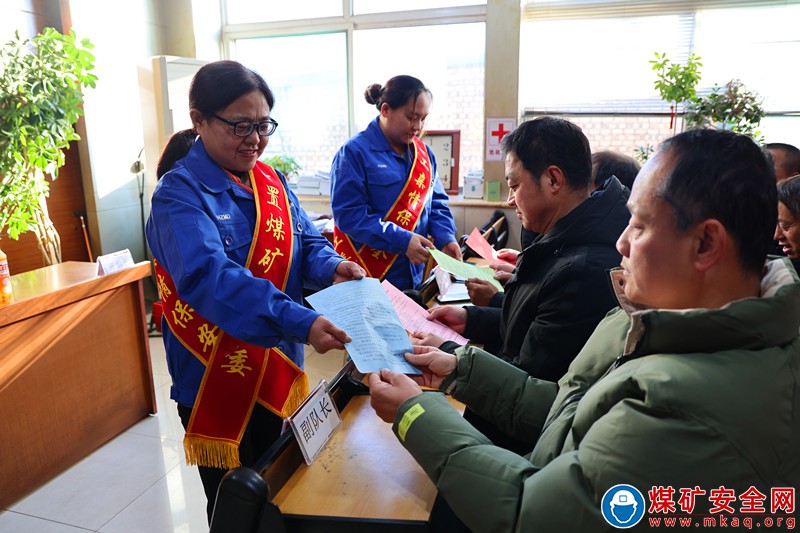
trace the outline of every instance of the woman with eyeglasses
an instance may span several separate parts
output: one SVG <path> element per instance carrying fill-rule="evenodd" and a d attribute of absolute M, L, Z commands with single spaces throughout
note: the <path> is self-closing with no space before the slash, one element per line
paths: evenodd
<path fill-rule="evenodd" d="M 322 288 L 336 282 L 363 278 L 364 270 L 335 253 L 304 213 L 281 173 L 258 161 L 278 123 L 269 116 L 275 100 L 262 76 L 234 61 L 218 61 L 199 68 L 191 83 L 189 97 L 195 142 L 188 146 L 185 131 L 171 138 L 158 167 L 176 161 L 156 184 L 146 231 L 155 264 L 159 294 L 164 309 L 163 336 L 172 382 L 171 394 L 185 429 L 184 447 L 188 464 L 197 464 L 208 501 L 208 516 L 210 521 L 219 483 L 227 470 L 240 465 L 251 466 L 280 435 L 282 422 L 308 394 L 308 382 L 303 370 L 303 342 L 321 353 L 342 347 L 351 338 L 322 315 L 303 306 L 302 287 Z"/>
<path fill-rule="evenodd" d="M 388 280 L 399 289 L 411 289 L 420 284 L 429 249 L 435 246 L 454 258 L 461 259 L 461 252 L 455 237 L 456 226 L 448 205 L 448 198 L 438 178 L 435 158 L 431 150 L 419 139 L 432 102 L 432 94 L 419 79 L 401 74 L 388 80 L 384 86 L 373 84 L 364 93 L 366 101 L 377 108 L 379 115 L 361 132 L 346 142 L 334 157 L 331 170 L 331 204 L 335 222 L 334 246 L 341 255 L 358 262 L 371 277 Z"/>

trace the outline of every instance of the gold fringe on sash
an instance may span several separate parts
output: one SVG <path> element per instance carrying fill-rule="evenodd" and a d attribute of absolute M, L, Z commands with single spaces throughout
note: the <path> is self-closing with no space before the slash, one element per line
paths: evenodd
<path fill-rule="evenodd" d="M 207 438 L 185 436 L 183 442 L 185 451 L 185 455 L 187 464 L 224 469 L 228 470 L 234 468 L 241 466 L 238 450 L 238 447 L 236 443 L 211 440 Z"/>
<path fill-rule="evenodd" d="M 309 394 L 309 387 L 307 374 L 304 372 L 297 377 L 292 385 L 288 396 L 281 412 L 279 416 L 284 419 L 291 415 L 300 405 L 306 398 Z"/>

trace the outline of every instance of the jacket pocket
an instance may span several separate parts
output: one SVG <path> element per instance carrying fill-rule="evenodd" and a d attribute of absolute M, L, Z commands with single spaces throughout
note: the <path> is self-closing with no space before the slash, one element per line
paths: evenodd
<path fill-rule="evenodd" d="M 375 206 L 383 202 L 389 201 L 388 205 L 391 206 L 402 189 L 407 177 L 398 172 L 393 172 L 382 169 L 369 174 L 367 182 L 368 186 L 368 192 L 371 204 Z"/>
<path fill-rule="evenodd" d="M 226 253 L 236 250 L 244 246 L 249 246 L 252 241 L 253 233 L 247 222 L 241 222 L 225 223 L 221 221 L 217 221 L 216 225 L 219 232 L 220 239 Z"/>

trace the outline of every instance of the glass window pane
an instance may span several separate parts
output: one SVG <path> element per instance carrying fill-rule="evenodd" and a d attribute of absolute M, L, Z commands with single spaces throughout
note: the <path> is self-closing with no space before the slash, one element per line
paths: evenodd
<path fill-rule="evenodd" d="M 758 92 L 764 99 L 764 107 L 769 111 L 800 111 L 800 100 L 797 96 L 800 83 L 800 71 L 795 66 L 800 55 L 797 22 L 800 18 L 800 5 L 775 7 L 701 11 L 697 13 L 696 53 L 702 57 L 703 66 L 700 87 L 710 89 L 715 84 L 722 86 L 732 79 L 740 79 L 748 89 Z"/>
<path fill-rule="evenodd" d="M 237 60 L 261 74 L 275 95 L 275 106 L 271 115 L 280 125 L 269 141 L 265 155 L 287 155 L 295 159 L 304 172 L 329 171 L 333 155 L 348 137 L 346 42 L 344 33 L 237 40 L 236 45 Z"/>
<path fill-rule="evenodd" d="M 664 16 L 578 19 L 574 20 L 546 20 L 538 22 L 526 22 L 521 25 L 520 62 L 520 103 L 523 108 L 554 108 L 601 102 L 651 98 L 660 99 L 654 86 L 655 76 L 649 63 L 655 52 L 666 52 L 674 62 L 688 56 L 691 39 L 691 15 L 668 15 Z"/>
<path fill-rule="evenodd" d="M 258 22 L 266 22 L 337 16 L 342 16 L 342 1 L 336 0 L 272 1 L 233 0 L 225 0 L 228 23 L 232 24 Z"/>
<path fill-rule="evenodd" d="M 430 130 L 461 130 L 460 173 L 462 177 L 469 170 L 483 167 L 485 23 L 480 23 L 354 31 L 354 90 L 356 127 L 359 132 L 378 114 L 376 108 L 366 102 L 363 95 L 366 88 L 373 83 L 383 84 L 394 75 L 407 74 L 419 78 L 433 93 L 433 102 L 425 127 Z M 387 59 L 387 50 L 403 50 Z"/>
<path fill-rule="evenodd" d="M 487 0 L 406 0 L 403 2 L 388 2 L 385 0 L 354 0 L 353 3 L 354 14 L 378 13 L 393 12 L 422 9 L 439 8 L 479 5 L 485 5 Z"/>

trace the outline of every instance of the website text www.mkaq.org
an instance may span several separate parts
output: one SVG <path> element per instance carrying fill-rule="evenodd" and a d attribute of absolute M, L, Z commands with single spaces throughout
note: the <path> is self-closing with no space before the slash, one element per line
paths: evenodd
<path fill-rule="evenodd" d="M 601 503 L 602 515 L 610 525 L 622 529 L 630 528 L 642 522 L 653 528 L 664 527 L 670 528 L 674 527 L 756 529 L 764 528 L 794 530 L 796 525 L 795 507 L 796 501 L 796 488 L 791 486 L 772 487 L 763 491 L 754 486 L 740 492 L 724 486 L 706 489 L 699 486 L 689 487 L 653 486 L 643 492 L 633 485 L 619 484 L 610 488 L 603 496 Z"/>
<path fill-rule="evenodd" d="M 705 515 L 697 514 L 691 515 L 679 514 L 671 516 L 660 516 L 648 515 L 647 520 L 650 527 L 682 528 L 686 527 L 695 528 L 708 528 L 712 527 L 719 528 L 730 528 L 749 529 L 770 528 L 794 530 L 796 525 L 796 517 L 781 515 L 776 516 L 724 515 Z"/>

